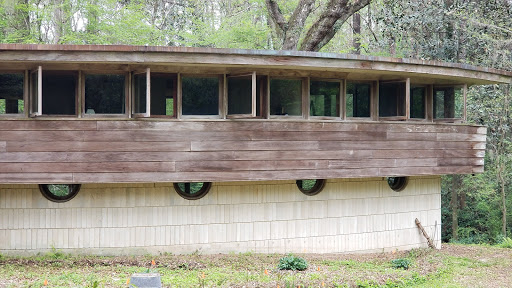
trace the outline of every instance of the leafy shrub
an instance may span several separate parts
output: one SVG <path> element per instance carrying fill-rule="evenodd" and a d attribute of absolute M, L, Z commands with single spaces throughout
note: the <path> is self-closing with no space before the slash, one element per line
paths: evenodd
<path fill-rule="evenodd" d="M 408 270 L 411 264 L 411 262 L 409 259 L 403 258 L 398 258 L 400 259 L 395 259 L 391 261 L 392 267 L 396 269 L 401 269 Z"/>
<path fill-rule="evenodd" d="M 504 248 L 508 248 L 512 249 L 512 239 L 509 237 L 503 237 L 502 241 L 498 245 L 499 247 Z"/>
<path fill-rule="evenodd" d="M 302 271 L 307 269 L 308 265 L 305 259 L 301 258 L 302 257 L 297 257 L 291 254 L 289 255 L 284 257 L 279 260 L 278 269 L 281 270 L 297 270 Z"/>

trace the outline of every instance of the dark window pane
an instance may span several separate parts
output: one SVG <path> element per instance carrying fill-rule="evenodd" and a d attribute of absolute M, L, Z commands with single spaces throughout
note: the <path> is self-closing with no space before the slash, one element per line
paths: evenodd
<path fill-rule="evenodd" d="M 371 84 L 365 83 L 359 83 L 347 82 L 346 95 L 346 117 L 370 117 L 370 110 Z"/>
<path fill-rule="evenodd" d="M 262 107 L 261 107 L 264 102 L 262 102 L 262 97 L 266 97 L 264 96 L 267 95 L 267 87 L 268 81 L 267 76 L 258 76 L 257 79 L 256 100 L 256 114 L 257 116 L 261 116 Z"/>
<path fill-rule="evenodd" d="M 182 111 L 183 115 L 218 115 L 219 105 L 219 80 L 217 77 L 205 78 L 182 77 Z"/>
<path fill-rule="evenodd" d="M 85 80 L 85 106 L 87 114 L 121 114 L 125 113 L 125 75 L 112 75 L 102 74 L 100 75 L 86 75 Z"/>
<path fill-rule="evenodd" d="M 270 79 L 270 109 L 271 115 L 287 115 L 298 116 L 302 115 L 302 80 L 276 79 Z"/>
<path fill-rule="evenodd" d="M 310 88 L 310 116 L 326 116 L 335 117 L 339 116 L 339 104 L 340 82 L 312 81 L 311 81 Z"/>
<path fill-rule="evenodd" d="M 24 80 L 24 75 L 21 73 L 14 73 L 10 74 L 0 74 L 0 114 L 22 114 L 24 111 L 24 102 L 23 98 Z"/>
<path fill-rule="evenodd" d="M 411 87 L 410 92 L 410 118 L 417 118 L 424 119 L 425 117 L 425 98 L 426 88 L 424 87 Z"/>
<path fill-rule="evenodd" d="M 228 114 L 252 114 L 252 77 L 229 77 L 228 80 Z"/>
<path fill-rule="evenodd" d="M 125 75 L 112 75 L 102 74 L 100 75 L 85 75 L 85 110 L 87 114 L 121 114 L 125 113 L 125 106 L 124 102 L 125 98 Z"/>
<path fill-rule="evenodd" d="M 46 73 L 43 70 L 42 85 L 42 113 L 48 115 L 76 115 L 76 95 L 77 79 L 76 75 L 71 74 L 57 73 L 50 72 Z"/>
<path fill-rule="evenodd" d="M 147 85 L 147 74 L 145 73 L 140 73 L 142 74 L 137 74 L 133 75 L 133 80 L 132 78 L 133 86 L 133 94 L 134 112 L 137 113 L 146 113 L 146 109 Z M 153 113 L 153 111 L 150 112 Z"/>
<path fill-rule="evenodd" d="M 462 87 L 434 87 L 434 118 L 462 118 L 464 101 L 463 96 L 463 92 Z"/>
<path fill-rule="evenodd" d="M 157 115 L 174 116 L 174 100 L 176 88 L 174 75 L 151 75 L 151 115 Z"/>
<path fill-rule="evenodd" d="M 398 83 L 381 83 L 379 86 L 379 117 L 400 116 L 405 116 L 405 101 L 406 93 L 405 89 L 406 85 L 403 81 Z"/>
<path fill-rule="evenodd" d="M 38 110 L 37 112 L 38 106 L 38 74 L 37 70 L 31 73 L 31 80 L 30 95 L 31 107 L 30 112 L 32 113 L 39 112 Z"/>

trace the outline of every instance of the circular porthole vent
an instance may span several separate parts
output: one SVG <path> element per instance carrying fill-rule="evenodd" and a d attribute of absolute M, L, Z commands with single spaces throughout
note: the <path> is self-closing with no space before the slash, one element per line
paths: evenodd
<path fill-rule="evenodd" d="M 43 196 L 50 201 L 59 203 L 66 202 L 72 199 L 77 195 L 80 190 L 81 186 L 80 184 L 40 184 L 39 189 Z"/>
<path fill-rule="evenodd" d="M 393 191 L 398 192 L 402 191 L 407 185 L 408 180 L 407 177 L 388 177 L 387 180 L 387 182 L 389 186 Z"/>
<path fill-rule="evenodd" d="M 201 198 L 205 196 L 209 191 L 212 185 L 211 182 L 187 182 L 185 183 L 175 183 L 173 184 L 174 188 L 179 195 L 185 199 L 190 200 L 196 200 Z"/>
<path fill-rule="evenodd" d="M 303 193 L 308 196 L 312 196 L 316 195 L 321 192 L 324 187 L 326 182 L 325 179 L 304 179 L 300 180 L 296 180 L 296 184 L 299 190 Z"/>

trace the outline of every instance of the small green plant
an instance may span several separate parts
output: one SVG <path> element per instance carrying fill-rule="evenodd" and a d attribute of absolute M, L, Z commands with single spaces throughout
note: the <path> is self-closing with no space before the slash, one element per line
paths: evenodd
<path fill-rule="evenodd" d="M 290 254 L 290 255 L 284 257 L 279 260 L 279 263 L 277 268 L 280 270 L 295 270 L 302 271 L 307 269 L 308 265 L 305 259 Z"/>
<path fill-rule="evenodd" d="M 63 252 L 59 250 L 52 246 L 51 251 L 46 254 L 45 256 L 52 259 L 61 259 L 61 260 L 65 259 L 70 255 L 67 255 Z"/>
<path fill-rule="evenodd" d="M 502 241 L 497 245 L 502 248 L 507 248 L 512 249 L 512 239 L 509 237 L 503 237 Z"/>
<path fill-rule="evenodd" d="M 411 264 L 411 262 L 409 259 L 405 258 L 398 258 L 400 259 L 395 259 L 391 261 L 391 264 L 393 268 L 397 269 L 401 269 L 408 270 Z"/>

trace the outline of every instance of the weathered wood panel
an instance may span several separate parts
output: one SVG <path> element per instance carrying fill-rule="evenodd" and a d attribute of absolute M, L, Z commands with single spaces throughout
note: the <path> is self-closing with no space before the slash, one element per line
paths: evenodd
<path fill-rule="evenodd" d="M 483 171 L 486 127 L 455 124 L 392 122 L 248 120 L 157 120 L 153 119 L 125 120 L 54 120 L 32 119 L 28 120 L 0 120 L 0 183 L 87 183 L 142 182 L 229 181 L 304 179 L 311 178 L 340 178 L 452 174 L 457 173 L 478 173 Z"/>
<path fill-rule="evenodd" d="M 76 162 L 65 165 L 56 162 L 44 163 L 45 164 L 32 162 L 26 163 L 3 163 L 0 166 L 0 173 L 39 173 L 51 171 L 52 173 L 71 172 L 86 172 L 91 173 L 114 172 L 154 172 L 167 171 L 171 172 L 175 171 L 175 162 L 141 162 Z"/>

